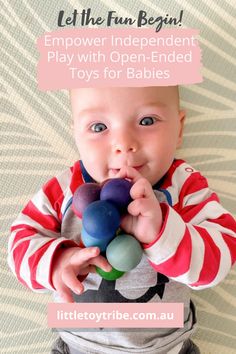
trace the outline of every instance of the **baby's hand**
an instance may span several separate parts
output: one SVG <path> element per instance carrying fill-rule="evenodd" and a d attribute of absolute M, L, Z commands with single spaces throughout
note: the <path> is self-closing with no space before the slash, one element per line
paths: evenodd
<path fill-rule="evenodd" d="M 145 243 L 150 243 L 156 239 L 162 225 L 162 212 L 158 201 L 155 195 L 151 185 L 149 181 L 141 175 L 138 171 L 131 167 L 123 167 L 115 177 L 118 178 L 127 178 L 131 179 L 134 183 L 130 191 L 130 194 L 133 200 L 128 207 L 128 214 L 123 217 L 121 224 L 122 229 L 128 233 L 133 234 L 140 242 Z"/>
<path fill-rule="evenodd" d="M 74 248 L 60 249 L 56 255 L 57 258 L 54 264 L 52 274 L 52 281 L 54 286 L 56 290 L 65 302 L 74 302 L 72 294 L 72 291 L 77 294 L 81 294 L 83 292 L 84 288 L 83 284 L 78 280 L 77 275 L 85 275 L 91 272 L 96 272 L 95 265 L 101 268 L 105 271 L 110 271 L 112 268 L 105 258 L 99 255 L 100 251 L 98 247 L 89 247 L 81 249 L 82 248 L 72 247 Z"/>

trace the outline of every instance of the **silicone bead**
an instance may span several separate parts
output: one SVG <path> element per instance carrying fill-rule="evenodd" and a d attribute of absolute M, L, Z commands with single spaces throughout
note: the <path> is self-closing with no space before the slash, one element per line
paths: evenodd
<path fill-rule="evenodd" d="M 119 212 L 115 206 L 111 203 L 106 201 L 95 201 L 88 206 L 85 210 L 83 214 L 83 218 L 82 223 L 84 228 L 91 237 L 98 238 L 111 239 L 115 235 L 116 231 L 120 224 L 120 216 Z"/>
<path fill-rule="evenodd" d="M 141 260 L 142 256 L 142 249 L 140 243 L 131 235 L 124 234 L 116 237 L 111 241 L 107 247 L 106 252 L 106 256 L 108 261 L 115 269 L 126 272 L 131 270 L 137 266 Z"/>
<path fill-rule="evenodd" d="M 120 271 L 114 268 L 109 272 L 105 272 L 105 271 L 98 267 L 96 267 L 96 270 L 99 275 L 106 280 L 115 280 L 121 277 L 124 273 L 123 271 Z"/>
<path fill-rule="evenodd" d="M 117 206 L 119 210 L 124 211 L 126 211 L 127 207 L 131 201 L 130 190 L 132 186 L 132 183 L 127 180 L 120 178 L 116 178 L 114 179 L 108 180 L 103 186 L 101 190 L 100 197 L 101 200 L 105 200 L 111 202 Z"/>
<path fill-rule="evenodd" d="M 87 207 L 88 205 L 97 200 L 99 200 L 100 196 L 100 193 L 101 189 L 99 185 L 95 183 L 87 183 L 82 185 L 78 188 L 77 189 L 74 194 L 73 199 L 72 207 L 75 213 L 80 217 L 81 217 L 84 211 Z"/>

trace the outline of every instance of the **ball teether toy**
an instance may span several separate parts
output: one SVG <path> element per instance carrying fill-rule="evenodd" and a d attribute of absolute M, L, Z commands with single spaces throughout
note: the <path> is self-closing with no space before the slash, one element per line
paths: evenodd
<path fill-rule="evenodd" d="M 82 218 L 82 231 L 81 235 L 83 243 L 86 247 L 96 246 L 100 248 L 100 251 L 106 253 L 106 257 L 112 268 L 111 272 L 106 272 L 98 267 L 95 268 L 98 274 L 107 280 L 114 280 L 119 278 L 126 272 L 131 270 L 137 266 L 141 260 L 142 256 L 142 249 L 140 244 L 133 236 L 122 233 L 119 229 L 121 219 L 121 215 L 126 213 L 128 205 L 131 201 L 130 190 L 133 184 L 126 179 L 117 178 L 107 180 L 100 185 L 95 183 L 88 183 L 81 186 L 75 191 L 72 204 L 72 208 L 76 215 Z"/>
<path fill-rule="evenodd" d="M 139 263 L 141 259 L 142 255 L 142 249 L 139 243 L 132 235 L 122 234 L 113 239 L 109 244 L 106 250 L 106 256 L 108 261 L 114 268 L 124 272 L 129 271 L 136 267 Z"/>

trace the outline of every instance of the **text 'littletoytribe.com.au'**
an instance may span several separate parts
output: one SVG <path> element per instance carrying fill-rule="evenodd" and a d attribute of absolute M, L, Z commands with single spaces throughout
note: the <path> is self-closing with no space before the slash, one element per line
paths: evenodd
<path fill-rule="evenodd" d="M 142 303 L 141 307 L 139 303 L 83 303 L 82 306 L 78 303 L 62 304 L 52 303 L 48 305 L 48 326 L 52 328 L 98 328 L 102 327 L 107 328 L 121 328 L 125 327 L 134 328 L 171 328 L 175 327 L 178 328 L 183 327 L 183 312 L 184 310 L 183 303 Z"/>
<path fill-rule="evenodd" d="M 38 40 L 38 47 L 41 54 L 38 70 L 39 87 L 43 90 L 66 88 L 100 86 L 108 85 L 113 86 L 142 86 L 146 84 L 153 85 L 168 85 L 201 82 L 200 68 L 201 54 L 196 37 L 197 30 L 181 30 L 165 29 L 157 34 L 149 29 L 135 30 L 106 30 L 102 29 L 96 30 L 87 29 L 75 30 L 70 29 L 46 34 Z"/>

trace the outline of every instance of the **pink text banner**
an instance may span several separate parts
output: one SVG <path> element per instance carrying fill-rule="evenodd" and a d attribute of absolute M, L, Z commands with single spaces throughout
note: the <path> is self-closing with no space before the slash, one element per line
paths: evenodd
<path fill-rule="evenodd" d="M 192 29 L 164 29 L 157 33 L 150 29 L 64 29 L 46 33 L 38 39 L 37 46 L 40 53 L 40 59 L 38 65 L 38 85 L 40 90 L 44 91 L 48 90 L 69 89 L 79 87 L 97 87 L 108 86 L 112 87 L 127 86 L 131 87 L 152 86 L 163 86 L 198 83 L 202 82 L 201 67 L 201 51 L 197 40 L 198 30 Z"/>
<path fill-rule="evenodd" d="M 183 303 L 98 303 L 68 303 L 50 303 L 48 306 L 48 327 L 53 328 L 98 328 L 102 327 L 107 328 L 183 328 L 184 312 L 184 308 Z"/>

